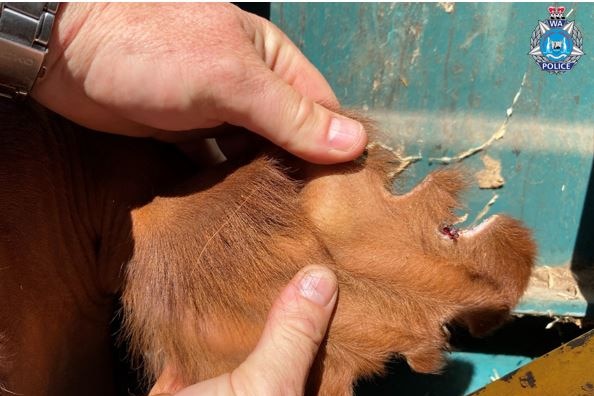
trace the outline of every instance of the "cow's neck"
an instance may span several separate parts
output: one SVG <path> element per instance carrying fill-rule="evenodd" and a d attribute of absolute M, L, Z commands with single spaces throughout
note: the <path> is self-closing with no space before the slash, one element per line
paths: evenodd
<path fill-rule="evenodd" d="M 43 395 L 64 394 L 73 389 L 87 389 L 89 395 L 103 395 L 112 393 L 110 338 L 109 324 L 113 315 L 114 304 L 134 242 L 131 233 L 130 209 L 150 200 L 166 181 L 183 175 L 188 165 L 162 145 L 154 143 L 89 132 L 38 109 L 4 103 L 0 108 L 0 255 L 0 380 L 0 386 L 17 393 Z"/>

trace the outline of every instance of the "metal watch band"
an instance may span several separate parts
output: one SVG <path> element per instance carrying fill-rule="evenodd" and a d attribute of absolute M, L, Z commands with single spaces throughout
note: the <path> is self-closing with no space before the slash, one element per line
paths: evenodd
<path fill-rule="evenodd" d="M 31 90 L 37 78 L 44 73 L 43 63 L 59 3 L 0 3 L 0 96 L 16 99 L 21 99 L 27 96 Z"/>

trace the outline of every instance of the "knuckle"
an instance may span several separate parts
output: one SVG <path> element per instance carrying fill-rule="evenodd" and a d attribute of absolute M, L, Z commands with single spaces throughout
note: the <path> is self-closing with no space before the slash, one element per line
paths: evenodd
<path fill-rule="evenodd" d="M 285 344 L 293 345 L 298 348 L 303 348 L 309 351 L 316 350 L 323 337 L 323 334 L 318 325 L 311 312 L 285 312 L 282 320 L 280 324 L 281 331 L 279 333 L 283 338 Z"/>
<path fill-rule="evenodd" d="M 311 118 L 314 113 L 314 103 L 307 98 L 302 96 L 295 104 L 292 111 L 294 122 L 294 127 L 296 132 L 303 132 L 308 129 L 311 125 Z"/>
<path fill-rule="evenodd" d="M 300 97 L 298 100 L 290 102 L 285 110 L 285 114 L 287 115 L 287 119 L 290 123 L 289 127 L 286 132 L 285 138 L 287 144 L 300 140 L 310 134 L 312 127 L 312 117 L 315 111 L 314 103 L 305 97 Z"/>
<path fill-rule="evenodd" d="M 211 71 L 213 79 L 212 81 L 216 81 L 227 82 L 227 84 L 234 84 L 243 81 L 247 78 L 247 66 L 244 60 L 241 56 L 226 56 L 220 58 L 213 62 Z"/>

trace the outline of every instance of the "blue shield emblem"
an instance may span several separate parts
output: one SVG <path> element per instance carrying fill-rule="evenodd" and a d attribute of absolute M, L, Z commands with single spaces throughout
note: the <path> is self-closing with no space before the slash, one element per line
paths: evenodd
<path fill-rule="evenodd" d="M 547 20 L 541 21 L 533 32 L 531 39 L 530 50 L 529 54 L 535 61 L 540 66 L 541 70 L 556 74 L 566 72 L 572 69 L 584 53 L 582 49 L 583 44 L 583 40 L 581 32 L 576 26 L 574 21 L 567 21 L 563 15 L 565 7 L 549 7 L 551 18 Z"/>
<path fill-rule="evenodd" d="M 540 48 L 543 55 L 552 62 L 558 62 L 564 60 L 570 55 L 573 48 L 573 39 L 563 29 L 551 29 L 542 36 L 540 40 Z"/>

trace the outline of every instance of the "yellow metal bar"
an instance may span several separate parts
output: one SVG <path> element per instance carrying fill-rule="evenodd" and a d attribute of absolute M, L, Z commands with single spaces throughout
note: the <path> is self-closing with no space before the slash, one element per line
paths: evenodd
<path fill-rule="evenodd" d="M 585 334 L 569 342 L 477 391 L 470 396 L 521 396 L 525 395 L 544 396 L 594 396 L 594 329 Z"/>

